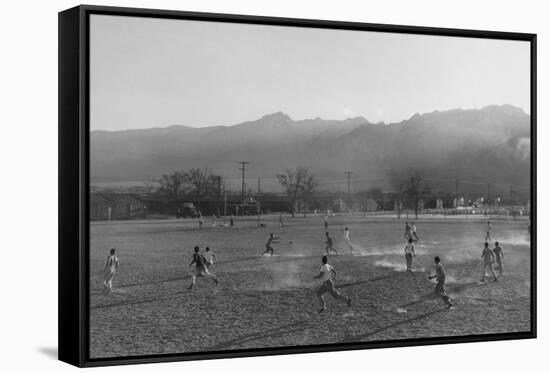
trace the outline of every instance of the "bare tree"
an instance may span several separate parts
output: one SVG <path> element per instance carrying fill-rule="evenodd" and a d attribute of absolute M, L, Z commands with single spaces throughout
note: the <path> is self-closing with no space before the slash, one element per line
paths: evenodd
<path fill-rule="evenodd" d="M 165 193 L 176 199 L 182 195 L 186 190 L 185 186 L 188 181 L 188 177 L 187 173 L 181 172 L 175 172 L 168 174 L 164 174 L 157 181 L 160 185 L 160 192 Z"/>
<path fill-rule="evenodd" d="M 295 216 L 298 209 L 298 205 L 300 202 L 305 203 L 309 202 L 313 196 L 318 186 L 319 182 L 314 175 L 308 168 L 302 166 L 295 169 L 286 169 L 284 174 L 277 174 L 277 178 L 286 193 L 291 210 L 292 216 Z"/>
<path fill-rule="evenodd" d="M 174 172 L 169 174 L 165 174 L 157 181 L 160 185 L 159 191 L 164 194 L 167 194 L 173 198 L 179 198 L 183 196 L 195 199 L 209 198 L 216 199 L 220 199 L 222 177 L 211 173 L 208 169 L 202 170 L 197 168 L 193 168 L 185 172 Z"/>
<path fill-rule="evenodd" d="M 429 186 L 422 183 L 422 178 L 417 174 L 409 177 L 409 179 L 404 187 L 404 193 L 408 200 L 412 202 L 415 213 L 415 218 L 418 219 L 418 213 L 422 206 L 423 199 L 431 195 L 431 191 Z"/>
<path fill-rule="evenodd" d="M 219 199 L 221 191 L 222 177 L 214 174 L 208 169 L 203 170 L 196 168 L 192 168 L 187 172 L 191 195 L 196 199 L 206 198 Z"/>

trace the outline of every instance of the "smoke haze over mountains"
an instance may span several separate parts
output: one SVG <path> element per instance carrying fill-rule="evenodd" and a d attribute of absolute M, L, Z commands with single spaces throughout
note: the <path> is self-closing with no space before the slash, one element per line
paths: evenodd
<path fill-rule="evenodd" d="M 520 109 L 510 105 L 495 106 L 466 110 L 459 109 L 415 115 L 404 121 L 388 124 L 375 124 L 360 116 L 344 120 L 326 120 L 319 118 L 295 121 L 282 112 L 266 115 L 259 119 L 230 126 L 218 126 L 195 128 L 185 126 L 117 131 L 91 131 L 91 184 L 142 181 L 147 178 L 158 178 L 161 174 L 193 167 L 206 168 L 229 179 L 238 177 L 236 162 L 242 160 L 250 161 L 248 176 L 273 180 L 276 174 L 286 169 L 302 165 L 310 168 L 321 181 L 342 179 L 344 170 L 352 170 L 357 178 L 381 181 L 381 185 L 391 185 L 394 178 L 405 177 L 415 172 L 425 175 L 435 175 L 442 179 L 459 179 L 506 184 L 526 185 L 529 181 L 530 163 L 530 116 Z M 334 188 L 327 182 L 323 189 Z"/>

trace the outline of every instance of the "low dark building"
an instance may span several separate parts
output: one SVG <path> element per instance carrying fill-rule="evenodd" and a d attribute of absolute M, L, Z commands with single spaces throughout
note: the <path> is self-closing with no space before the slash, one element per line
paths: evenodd
<path fill-rule="evenodd" d="M 147 205 L 145 201 L 135 195 L 126 193 L 90 193 L 90 220 L 94 221 L 109 220 L 124 220 L 146 218 L 147 214 Z"/>

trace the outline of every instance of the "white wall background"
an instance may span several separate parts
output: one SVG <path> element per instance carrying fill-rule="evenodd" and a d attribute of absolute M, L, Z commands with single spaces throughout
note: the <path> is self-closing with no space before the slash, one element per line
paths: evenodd
<path fill-rule="evenodd" d="M 71 367 L 56 360 L 57 330 L 57 12 L 78 4 L 73 1 L 27 1 L 4 1 L 0 14 L 0 196 L 1 298 L 0 307 L 0 369 L 6 372 L 25 371 L 68 371 Z M 549 197 L 543 193 L 550 181 L 545 162 L 550 162 L 550 150 L 543 145 L 550 140 L 547 126 L 549 74 L 550 23 L 544 1 L 495 1 L 467 0 L 448 2 L 434 0 L 336 1 L 275 0 L 263 1 L 244 0 L 130 1 L 97 1 L 93 4 L 215 12 L 397 24 L 510 31 L 539 33 L 538 80 L 538 149 L 539 230 L 543 231 L 548 223 Z M 134 366 L 111 368 L 117 371 L 174 371 L 184 369 L 205 372 L 263 372 L 333 370 L 384 372 L 458 372 L 490 370 L 513 372 L 547 366 L 549 349 L 548 296 L 549 273 L 543 271 L 548 259 L 546 242 L 539 240 L 539 336 L 537 340 L 454 345 L 270 357 Z"/>

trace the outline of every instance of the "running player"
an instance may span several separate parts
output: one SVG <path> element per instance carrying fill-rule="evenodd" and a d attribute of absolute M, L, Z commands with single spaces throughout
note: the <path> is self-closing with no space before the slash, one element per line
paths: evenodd
<path fill-rule="evenodd" d="M 346 302 L 349 308 L 351 305 L 351 299 L 343 295 L 335 289 L 333 281 L 337 278 L 337 273 L 333 266 L 328 263 L 328 256 L 323 256 L 319 274 L 315 276 L 314 275 L 314 279 L 321 279 L 322 285 L 318 289 L 316 293 L 320 303 L 321 308 L 318 313 L 322 313 L 326 311 L 326 303 L 324 299 L 323 294 L 327 292 L 331 294 L 335 298 Z"/>
<path fill-rule="evenodd" d="M 234 226 L 234 217 L 232 214 L 230 217 L 230 228 L 233 228 Z"/>
<path fill-rule="evenodd" d="M 410 228 L 410 232 L 411 236 L 415 241 L 419 241 L 419 236 L 418 238 L 416 226 L 414 222 L 412 222 Z"/>
<path fill-rule="evenodd" d="M 404 237 L 407 241 L 408 240 L 411 238 L 412 238 L 411 233 L 411 228 L 408 222 L 405 222 L 405 230 Z"/>
<path fill-rule="evenodd" d="M 412 268 L 413 266 L 413 257 L 416 256 L 414 249 L 413 240 L 412 238 L 409 238 L 408 243 L 405 247 L 404 252 L 405 250 L 406 266 L 408 272 L 413 272 Z"/>
<path fill-rule="evenodd" d="M 266 250 L 261 254 L 262 256 L 266 254 L 266 253 L 270 253 L 270 256 L 273 256 L 274 250 L 271 244 L 276 244 L 280 242 L 278 241 L 276 241 L 280 238 L 279 236 L 275 236 L 274 233 L 270 233 L 270 235 L 265 247 Z"/>
<path fill-rule="evenodd" d="M 325 249 L 327 257 L 330 253 L 331 250 L 337 254 L 338 254 L 337 250 L 333 248 L 333 240 L 328 231 L 325 232 L 326 237 L 326 241 L 325 243 L 326 245 Z"/>
<path fill-rule="evenodd" d="M 199 210 L 198 216 L 199 230 L 201 230 L 203 226 L 204 220 L 203 222 L 203 217 L 200 211 Z"/>
<path fill-rule="evenodd" d="M 104 279 L 103 284 L 106 291 L 112 291 L 112 282 L 118 269 L 119 265 L 119 261 L 115 253 L 115 249 L 111 247 L 110 251 L 110 255 L 108 255 L 107 261 L 104 270 Z"/>
<path fill-rule="evenodd" d="M 503 251 L 501 247 L 499 245 L 499 241 L 495 242 L 495 246 L 493 249 L 493 251 L 498 268 L 497 268 L 499 272 L 499 276 L 501 276 L 503 272 L 502 261 L 502 260 L 504 257 Z"/>
<path fill-rule="evenodd" d="M 349 247 L 352 254 L 353 254 L 354 250 L 353 245 L 352 245 L 350 240 L 349 235 L 350 232 L 348 227 L 346 226 L 344 229 L 344 235 L 346 242 Z"/>
<path fill-rule="evenodd" d="M 279 215 L 279 222 L 280 228 L 284 228 L 283 216 L 281 212 Z"/>
<path fill-rule="evenodd" d="M 488 242 L 485 242 L 483 252 L 482 250 L 483 267 L 483 271 L 482 275 L 481 282 L 486 282 L 486 278 L 485 280 L 487 269 L 493 277 L 494 281 L 498 283 L 498 280 L 493 268 L 494 258 L 495 257 L 493 252 L 488 246 Z"/>
<path fill-rule="evenodd" d="M 189 265 L 191 268 L 194 264 L 196 266 L 191 270 L 192 282 L 188 288 L 188 290 L 193 290 L 195 286 L 197 276 L 198 277 L 203 276 L 212 278 L 217 287 L 219 283 L 217 277 L 208 271 L 205 264 L 205 259 L 203 255 L 198 251 L 200 250 L 198 246 L 195 246 L 194 249 L 193 259 Z"/>
<path fill-rule="evenodd" d="M 205 249 L 204 260 L 205 258 L 205 264 L 206 268 L 210 268 L 214 263 L 214 260 L 216 260 L 216 256 L 214 252 L 209 249 L 211 248 L 207 247 Z"/>
<path fill-rule="evenodd" d="M 328 231 L 328 214 L 329 213 L 325 214 L 324 219 L 324 223 L 325 231 Z"/>
<path fill-rule="evenodd" d="M 486 230 L 485 243 L 490 242 L 492 241 L 491 236 L 493 228 L 492 225 L 491 221 L 488 221 L 487 224 Z"/>
<path fill-rule="evenodd" d="M 449 297 L 446 292 L 445 283 L 445 279 L 446 273 L 443 267 L 440 262 L 440 257 L 436 256 L 434 259 L 435 265 L 435 275 L 427 277 L 431 280 L 435 278 L 438 281 L 434 289 L 434 296 L 440 296 L 447 305 L 447 309 L 448 308 L 454 307 Z"/>

